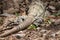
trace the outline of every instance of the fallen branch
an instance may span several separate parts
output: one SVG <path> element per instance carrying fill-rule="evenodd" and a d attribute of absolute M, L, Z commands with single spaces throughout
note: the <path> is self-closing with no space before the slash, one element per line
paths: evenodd
<path fill-rule="evenodd" d="M 5 13 L 9 13 L 12 14 L 19 11 L 19 9 L 9 8 L 8 10 L 4 10 Z"/>

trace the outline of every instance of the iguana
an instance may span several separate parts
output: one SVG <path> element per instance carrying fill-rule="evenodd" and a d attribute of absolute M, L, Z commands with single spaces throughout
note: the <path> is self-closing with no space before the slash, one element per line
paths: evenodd
<path fill-rule="evenodd" d="M 41 16 L 41 18 L 44 13 L 44 11 L 45 7 L 44 7 L 42 2 L 39 0 L 34 0 L 29 7 L 29 9 L 28 14 L 29 12 L 27 19 L 16 27 L 15 27 L 12 29 L 0 35 L 0 37 L 5 37 L 16 32 L 17 32 L 26 28 L 30 25 L 31 25 L 32 22 L 33 24 L 34 20 L 36 20 L 37 17 Z"/>

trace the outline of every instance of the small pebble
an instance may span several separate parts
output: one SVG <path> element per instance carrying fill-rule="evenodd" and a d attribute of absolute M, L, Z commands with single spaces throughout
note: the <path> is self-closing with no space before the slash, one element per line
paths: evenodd
<path fill-rule="evenodd" d="M 12 35 L 19 39 L 25 36 L 25 34 L 14 34 L 16 35 Z"/>
<path fill-rule="evenodd" d="M 42 30 L 39 32 L 46 33 L 46 30 L 42 29 L 44 30 Z"/>
<path fill-rule="evenodd" d="M 53 37 L 55 37 L 56 34 L 54 33 L 50 35 Z"/>

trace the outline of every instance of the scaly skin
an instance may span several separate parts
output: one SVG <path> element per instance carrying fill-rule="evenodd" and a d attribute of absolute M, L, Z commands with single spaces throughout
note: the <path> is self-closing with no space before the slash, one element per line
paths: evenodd
<path fill-rule="evenodd" d="M 28 17 L 27 20 L 22 23 L 19 26 L 13 28 L 14 28 L 7 32 L 2 34 L 2 35 L 0 35 L 0 37 L 5 37 L 5 36 L 8 36 L 9 34 L 11 34 L 21 30 L 27 28 L 28 25 L 30 25 L 34 21 L 34 17 L 33 16 Z M 27 22 L 29 22 L 27 23 Z M 29 21 L 28 21 L 29 20 Z M 24 24 L 24 25 L 23 25 Z"/>
<path fill-rule="evenodd" d="M 33 1 L 29 8 L 29 9 L 28 13 L 29 12 L 28 16 L 26 20 L 16 27 L 15 27 L 7 32 L 0 35 L 0 37 L 5 37 L 18 31 L 22 30 L 26 28 L 32 23 L 34 22 L 36 16 L 38 16 L 42 14 L 44 10 L 44 8 L 42 2 L 41 2 L 37 0 L 38 1 Z"/>

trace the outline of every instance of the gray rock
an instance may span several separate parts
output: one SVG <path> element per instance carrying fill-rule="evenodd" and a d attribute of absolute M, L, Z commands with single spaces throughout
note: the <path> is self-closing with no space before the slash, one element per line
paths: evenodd
<path fill-rule="evenodd" d="M 19 39 L 25 36 L 25 34 L 14 34 L 16 35 L 12 35 Z"/>

